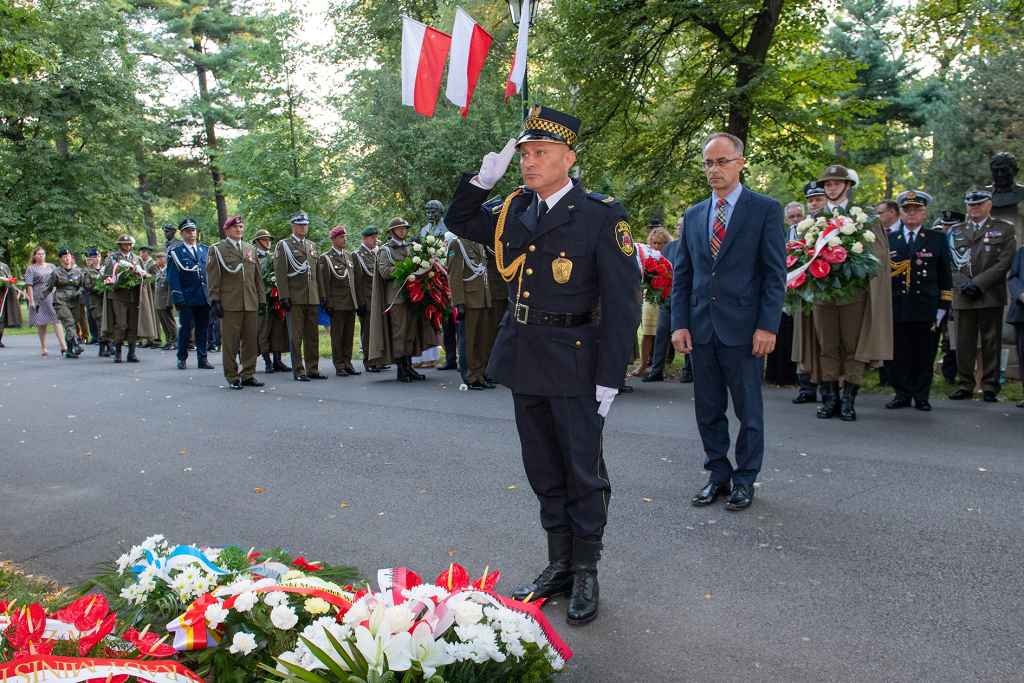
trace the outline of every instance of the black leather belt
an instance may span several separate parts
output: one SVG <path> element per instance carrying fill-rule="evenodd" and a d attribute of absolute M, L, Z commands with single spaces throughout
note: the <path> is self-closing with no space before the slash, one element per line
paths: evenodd
<path fill-rule="evenodd" d="M 557 313 L 539 310 L 523 304 L 517 304 L 511 300 L 509 301 L 514 320 L 522 324 L 536 324 L 570 328 L 584 325 L 598 320 L 598 309 L 594 309 L 585 313 Z"/>

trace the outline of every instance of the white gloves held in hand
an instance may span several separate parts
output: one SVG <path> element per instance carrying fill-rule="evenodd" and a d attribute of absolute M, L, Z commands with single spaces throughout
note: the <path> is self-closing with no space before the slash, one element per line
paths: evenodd
<path fill-rule="evenodd" d="M 611 388 L 597 385 L 596 390 L 596 399 L 599 403 L 598 410 L 598 414 L 602 417 L 606 417 L 608 413 L 613 400 L 619 390 Z"/>
<path fill-rule="evenodd" d="M 489 152 L 483 159 L 480 170 L 475 179 L 477 184 L 483 188 L 488 190 L 492 189 L 503 176 L 507 170 L 511 160 L 515 153 L 516 140 L 512 138 L 508 142 L 500 153 Z"/>

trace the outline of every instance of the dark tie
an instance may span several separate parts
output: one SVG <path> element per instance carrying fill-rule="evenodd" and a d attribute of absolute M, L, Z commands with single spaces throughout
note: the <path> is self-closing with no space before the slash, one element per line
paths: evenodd
<path fill-rule="evenodd" d="M 726 200 L 723 198 L 719 198 L 716 208 L 716 213 L 713 225 L 713 233 L 711 239 L 711 249 L 712 257 L 716 258 L 725 235 L 725 225 L 726 217 L 725 210 Z"/>
<path fill-rule="evenodd" d="M 544 216 L 548 210 L 548 206 L 544 200 L 540 200 L 538 208 L 538 223 Z"/>

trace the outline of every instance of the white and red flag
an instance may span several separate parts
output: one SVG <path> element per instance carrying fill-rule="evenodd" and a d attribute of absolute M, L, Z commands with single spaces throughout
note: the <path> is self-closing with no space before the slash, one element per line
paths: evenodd
<path fill-rule="evenodd" d="M 522 6 L 516 52 L 506 88 L 505 97 L 506 102 L 511 95 L 520 93 L 525 79 L 527 59 L 527 49 L 530 18 L 530 2 L 523 2 Z"/>
<path fill-rule="evenodd" d="M 446 91 L 446 97 L 453 103 L 460 107 L 462 116 L 466 118 L 468 107 L 493 38 L 483 30 L 473 18 L 458 6 L 451 41 L 451 53 Z"/>
<path fill-rule="evenodd" d="M 432 118 L 434 113 L 445 63 L 452 40 L 451 36 L 403 15 L 402 54 L 402 104 L 412 106 L 419 113 Z"/>

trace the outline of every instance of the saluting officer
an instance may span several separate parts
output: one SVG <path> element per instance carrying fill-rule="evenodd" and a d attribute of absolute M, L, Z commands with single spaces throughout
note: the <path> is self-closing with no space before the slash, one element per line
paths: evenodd
<path fill-rule="evenodd" d="M 358 301 L 357 314 L 360 324 L 360 343 L 363 356 L 363 364 L 366 371 L 376 373 L 385 369 L 369 364 L 369 341 L 370 329 L 369 310 L 372 302 L 373 290 L 373 285 L 378 237 L 378 230 L 374 227 L 367 227 L 361 233 L 362 242 L 353 255 L 353 268 L 359 271 L 359 276 L 356 281 Z"/>
<path fill-rule="evenodd" d="M 549 108 L 534 106 L 517 140 L 510 140 L 501 153 L 485 156 L 478 174 L 463 174 L 444 219 L 449 230 L 462 238 L 493 245 L 500 274 L 508 284 L 509 308 L 490 358 L 487 373 L 512 390 L 525 470 L 540 504 L 541 523 L 548 534 L 549 565 L 533 583 L 513 593 L 518 600 L 546 598 L 572 591 L 566 620 L 581 626 L 597 617 L 599 594 L 597 572 L 611 489 L 602 453 L 603 421 L 623 379 L 640 321 L 640 275 L 626 211 L 614 198 L 587 191 L 567 174 L 574 164 L 580 119 Z M 525 184 L 503 200 L 486 201 L 491 189 L 504 174 L 517 148 Z"/>
<path fill-rule="evenodd" d="M 77 359 L 84 350 L 77 332 L 78 326 L 87 327 L 81 315 L 81 302 L 84 292 L 84 271 L 76 265 L 74 257 L 67 248 L 61 248 L 58 252 L 60 267 L 52 270 L 42 292 L 36 299 L 36 308 L 38 313 L 39 302 L 44 300 L 54 291 L 53 304 L 59 319 L 64 329 L 66 346 L 65 359 Z"/>
<path fill-rule="evenodd" d="M 321 292 L 317 264 L 319 254 L 315 244 L 305 238 L 308 232 L 309 220 L 306 212 L 300 211 L 290 217 L 292 236 L 278 242 L 274 259 L 274 266 L 281 306 L 285 309 L 289 323 L 293 379 L 297 381 L 309 381 L 313 379 L 328 379 L 319 370 L 318 312 L 317 305 L 324 306 L 326 301 Z"/>
<path fill-rule="evenodd" d="M 359 293 L 356 281 L 359 272 L 352 262 L 355 257 L 346 252 L 347 232 L 345 226 L 336 226 L 328 233 L 333 247 L 322 255 L 319 262 L 320 276 L 326 301 L 324 309 L 330 320 L 330 332 L 333 363 L 338 377 L 362 374 L 352 366 L 353 340 Z"/>
<path fill-rule="evenodd" d="M 483 245 L 457 237 L 449 242 L 447 266 L 452 305 L 455 309 L 458 322 L 462 380 L 470 390 L 481 390 L 497 386 L 483 379 L 491 349 L 488 321 L 488 311 L 491 304 L 491 292 L 488 286 L 487 270 Z"/>
<path fill-rule="evenodd" d="M 177 367 L 185 370 L 190 341 L 194 330 L 198 363 L 197 367 L 201 369 L 214 369 L 207 359 L 210 310 L 207 276 L 208 247 L 197 242 L 197 225 L 193 219 L 187 218 L 178 226 L 183 243 L 170 250 L 168 257 L 167 280 L 173 303 L 179 314 L 179 330 L 177 344 Z"/>
<path fill-rule="evenodd" d="M 892 300 L 894 323 L 893 359 L 891 363 L 891 380 L 896 396 L 885 407 L 892 409 L 910 407 L 912 398 L 916 408 L 923 411 L 931 410 L 929 397 L 939 336 L 938 330 L 952 302 L 952 278 L 948 243 L 945 235 L 938 231 L 922 227 L 932 197 L 923 191 L 908 191 L 900 194 L 896 200 L 901 208 L 899 228 L 888 233 L 891 260 Z"/>
<path fill-rule="evenodd" d="M 953 226 L 949 234 L 953 267 L 953 304 L 958 370 L 958 389 L 948 397 L 956 401 L 973 397 L 976 348 L 980 334 L 983 374 L 982 385 L 984 402 L 996 402 L 1000 387 L 999 378 L 1003 308 L 1007 302 L 1006 278 L 1016 251 L 1015 226 L 1009 221 L 991 216 L 992 193 L 974 186 L 964 195 L 968 220 Z"/>

